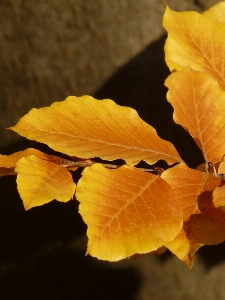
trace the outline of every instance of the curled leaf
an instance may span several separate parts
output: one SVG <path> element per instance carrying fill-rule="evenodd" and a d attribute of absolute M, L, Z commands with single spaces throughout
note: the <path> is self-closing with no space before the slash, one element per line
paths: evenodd
<path fill-rule="evenodd" d="M 221 180 L 208 173 L 198 171 L 190 168 L 183 163 L 178 165 L 163 172 L 161 176 L 174 190 L 176 197 L 177 201 L 183 210 L 183 218 L 186 222 L 190 217 L 191 214 L 195 214 L 199 213 L 198 204 L 198 196 L 205 191 L 213 191 L 216 187 L 220 185 Z"/>
<path fill-rule="evenodd" d="M 187 238 L 185 230 L 182 228 L 181 232 L 179 234 L 174 240 L 167 244 L 166 245 L 167 248 L 182 261 L 187 265 L 189 269 L 191 269 L 193 265 L 194 259 L 194 255 L 197 250 L 203 245 L 201 244 L 192 242 Z"/>
<path fill-rule="evenodd" d="M 158 176 L 141 171 L 133 167 L 123 166 L 115 170 L 110 170 L 105 168 L 99 163 L 85 169 L 77 185 L 76 197 L 80 203 L 79 211 L 88 227 L 88 246 L 87 253 L 100 259 L 111 261 L 117 261 L 135 254 L 147 253 L 156 250 L 173 239 L 179 232 L 182 226 L 182 210 L 176 202 L 173 193 L 173 189 L 162 179 Z"/>
<path fill-rule="evenodd" d="M 191 215 L 190 220 L 184 223 L 184 224 L 187 237 L 191 242 L 198 243 L 206 245 L 213 245 L 218 244 L 225 241 L 225 212 L 221 208 L 217 208 L 213 205 L 212 196 L 213 192 L 209 191 L 201 194 L 198 201 L 201 214 L 195 215 Z"/>

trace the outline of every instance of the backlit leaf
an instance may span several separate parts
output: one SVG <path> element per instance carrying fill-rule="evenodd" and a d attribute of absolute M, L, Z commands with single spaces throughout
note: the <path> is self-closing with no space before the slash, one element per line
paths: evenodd
<path fill-rule="evenodd" d="M 173 189 L 162 179 L 157 175 L 146 173 L 133 167 L 123 166 L 115 170 L 106 169 L 99 163 L 85 169 L 78 183 L 76 196 L 80 204 L 79 211 L 88 227 L 87 235 L 89 240 L 87 253 L 98 258 L 103 260 L 116 261 L 129 257 L 137 253 L 148 253 L 157 249 L 175 238 L 181 229 L 182 225 L 182 210 L 174 198 Z"/>
<path fill-rule="evenodd" d="M 218 187 L 214 190 L 213 195 L 213 203 L 215 207 L 225 207 L 225 185 L 221 186 L 223 187 Z"/>
<path fill-rule="evenodd" d="M 61 166 L 45 160 L 43 160 L 38 157 L 34 155 L 22 158 L 17 162 L 15 171 L 18 173 L 17 178 L 17 184 L 19 193 L 23 201 L 24 206 L 26 210 L 27 210 L 35 206 L 39 206 L 49 202 L 55 199 L 62 202 L 66 202 L 70 200 L 73 196 L 75 191 L 75 184 L 69 171 Z"/>
<path fill-rule="evenodd" d="M 185 229 L 187 237 L 191 242 L 204 244 L 205 245 L 213 245 L 218 244 L 225 241 L 225 212 L 220 208 L 215 208 L 212 201 L 212 191 L 210 192 L 205 192 L 200 195 L 198 201 L 201 214 L 195 215 L 191 215 L 190 219 L 185 225 Z"/>
<path fill-rule="evenodd" d="M 128 107 L 123 107 L 116 104 L 110 100 L 97 100 L 89 96 L 75 97 L 70 96 L 64 102 L 55 102 L 49 107 L 37 109 L 33 109 L 18 122 L 16 126 L 9 128 L 29 139 L 44 143 L 53 149 L 71 156 L 76 156 L 80 158 L 88 158 L 99 157 L 106 160 L 114 160 L 120 158 L 125 160 L 128 165 L 135 165 L 142 159 L 151 165 L 161 158 L 169 164 L 182 161 L 180 157 L 172 144 L 159 138 L 154 128 L 147 124 L 140 118 L 135 110 Z"/>
<path fill-rule="evenodd" d="M 205 73 L 217 80 L 221 88 L 225 89 L 225 60 L 224 62 L 225 54 L 225 24 L 216 20 L 200 14 L 196 12 L 177 12 L 170 10 L 167 6 L 163 21 L 163 25 L 169 34 L 165 46 L 165 56 L 166 62 L 170 70 L 181 70 L 186 66 L 190 66 L 191 68 Z"/>
<path fill-rule="evenodd" d="M 186 222 L 190 217 L 191 214 L 195 213 L 199 213 L 197 199 L 199 195 L 205 191 L 210 191 L 215 189 L 215 187 L 219 186 L 221 181 L 220 179 L 215 177 L 209 173 L 202 172 L 190 168 L 183 163 L 178 165 L 163 172 L 161 176 L 174 190 L 176 194 L 177 201 L 183 210 L 183 218 Z"/>
<path fill-rule="evenodd" d="M 224 182 L 225 176 L 225 162 L 224 157 L 223 159 L 219 165 L 218 170 L 218 176 L 221 176 L 222 180 L 223 179 L 221 187 L 218 187 L 214 190 L 213 195 L 213 203 L 215 207 L 221 207 L 224 211 L 225 209 L 225 184 L 224 186 L 225 180 Z"/>
<path fill-rule="evenodd" d="M 26 157 L 31 155 L 35 155 L 40 158 L 43 159 L 47 159 L 44 153 L 38 150 L 32 148 L 28 148 L 28 149 L 22 151 L 16 152 L 10 155 L 1 155 L 0 153 L 0 176 L 11 175 L 15 175 L 14 169 L 16 165 L 17 161 L 19 161 L 22 157 Z"/>
<path fill-rule="evenodd" d="M 225 153 L 225 103 L 225 92 L 220 89 L 216 81 L 205 74 L 191 69 L 188 67 L 183 70 L 184 71 L 172 73 L 166 80 L 165 84 L 169 89 L 167 96 L 168 101 L 171 103 L 174 109 L 174 121 L 184 127 L 192 136 L 202 151 L 205 160 L 214 164 L 220 161 Z"/>
<path fill-rule="evenodd" d="M 187 239 L 185 230 L 182 228 L 181 232 L 179 234 L 174 240 L 167 244 L 166 243 L 166 247 L 182 261 L 187 265 L 189 269 L 191 269 L 194 261 L 194 255 L 197 250 L 203 245 L 199 243 L 193 243 L 191 242 Z"/>

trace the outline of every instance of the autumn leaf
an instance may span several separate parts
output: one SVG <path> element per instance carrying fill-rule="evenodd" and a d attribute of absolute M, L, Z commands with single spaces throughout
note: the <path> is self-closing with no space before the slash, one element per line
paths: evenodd
<path fill-rule="evenodd" d="M 196 12 L 176 12 L 171 10 L 167 6 L 163 19 L 163 25 L 169 34 L 165 46 L 165 56 L 166 62 L 170 70 L 182 70 L 184 67 L 189 66 L 193 69 L 209 75 L 217 81 L 222 89 L 225 89 L 225 49 L 224 45 L 225 31 L 225 24 L 214 19 L 215 17 L 210 18 L 208 14 L 200 14 Z M 215 15 L 213 12 L 211 16 Z"/>
<path fill-rule="evenodd" d="M 22 157 L 26 157 L 31 155 L 35 155 L 40 158 L 43 159 L 47 159 L 45 154 L 42 152 L 38 150 L 32 148 L 28 148 L 28 149 L 21 151 L 16 152 L 10 155 L 1 155 L 0 153 L 0 176 L 10 175 L 14 175 L 16 174 L 14 170 L 15 166 L 16 168 L 16 164 Z"/>
<path fill-rule="evenodd" d="M 217 187 L 213 192 L 213 203 L 215 207 L 221 207 L 224 211 L 225 205 L 225 185 L 224 185 L 220 187 Z"/>
<path fill-rule="evenodd" d="M 174 198 L 173 189 L 162 179 L 157 175 L 146 173 L 133 167 L 123 166 L 115 170 L 110 170 L 105 168 L 99 163 L 85 169 L 78 183 L 76 194 L 76 198 L 80 202 L 79 211 L 88 227 L 87 233 L 88 237 L 88 246 L 87 253 L 98 258 L 103 260 L 116 261 L 129 257 L 137 253 L 147 253 L 156 250 L 165 244 L 174 239 L 181 229 L 182 225 L 182 210 Z"/>
<path fill-rule="evenodd" d="M 161 159 L 165 160 L 169 164 L 182 161 L 174 146 L 169 142 L 159 138 L 154 128 L 147 124 L 140 118 L 135 110 L 128 107 L 123 107 L 116 104 L 110 100 L 97 100 L 89 96 L 75 97 L 70 96 L 64 102 L 55 102 L 49 107 L 37 109 L 33 109 L 18 122 L 15 126 L 10 129 L 29 139 L 44 143 L 53 149 L 71 156 L 76 156 L 80 158 L 88 158 L 99 157 L 105 160 L 114 160 L 120 158 L 125 160 L 128 165 L 135 165 L 142 159 L 150 165 Z"/>
<path fill-rule="evenodd" d="M 221 207 L 224 211 L 225 209 L 225 183 L 224 179 L 225 173 L 225 162 L 224 157 L 223 159 L 219 165 L 218 170 L 218 176 L 222 176 L 221 177 L 223 180 L 221 186 L 216 188 L 215 189 L 213 192 L 213 203 L 215 207 Z"/>
<path fill-rule="evenodd" d="M 191 242 L 204 244 L 205 245 L 215 245 L 221 243 L 225 241 L 225 212 L 220 208 L 215 208 L 212 201 L 213 197 L 212 194 L 213 194 L 212 190 L 201 194 L 198 199 L 198 203 L 201 214 L 195 215 L 191 215 L 190 219 L 184 224 L 187 237 Z"/>
<path fill-rule="evenodd" d="M 212 19 L 225 23 L 225 1 L 224 1 L 217 3 L 217 4 L 210 8 L 202 14 L 205 16 Z"/>
<path fill-rule="evenodd" d="M 163 172 L 161 176 L 174 190 L 176 194 L 177 201 L 183 210 L 183 218 L 185 222 L 185 228 L 182 229 L 178 236 L 176 236 L 174 240 L 165 245 L 166 247 L 182 261 L 187 264 L 188 268 L 191 269 L 194 259 L 194 255 L 197 250 L 203 245 L 202 241 L 194 240 L 188 238 L 185 229 L 189 230 L 189 225 L 188 220 L 192 219 L 192 215 L 196 216 L 202 213 L 198 206 L 198 199 L 200 195 L 206 191 L 211 191 L 221 184 L 221 179 L 214 177 L 212 174 L 192 169 L 187 166 L 183 163 L 178 165 Z"/>
<path fill-rule="evenodd" d="M 186 221 L 190 218 L 190 214 L 199 213 L 198 204 L 197 199 L 200 194 L 206 191 L 213 191 L 216 187 L 220 185 L 221 180 L 215 177 L 209 173 L 201 172 L 197 170 L 192 169 L 183 163 L 175 166 L 175 167 L 168 169 L 162 173 L 161 177 L 173 188 L 176 194 L 176 199 L 179 204 L 183 210 L 183 220 Z"/>
<path fill-rule="evenodd" d="M 62 202 L 66 202 L 70 200 L 73 196 L 75 191 L 75 184 L 69 171 L 67 171 L 64 167 L 42 159 L 34 155 L 22 158 L 17 162 L 15 171 L 18 173 L 17 178 L 17 184 L 19 193 L 24 205 L 25 209 L 27 210 L 33 207 L 42 205 L 51 201 L 55 199 Z"/>
<path fill-rule="evenodd" d="M 187 265 L 189 269 L 191 269 L 193 265 L 194 259 L 194 255 L 196 252 L 203 244 L 199 243 L 196 243 L 192 242 L 187 238 L 185 230 L 182 227 L 181 231 L 177 237 L 172 241 L 167 244 L 166 245 L 167 248 L 182 261 Z"/>
<path fill-rule="evenodd" d="M 173 145 L 169 142 L 161 139 L 154 128 L 143 121 L 134 109 L 120 106 L 111 100 L 97 100 L 89 96 L 78 97 L 70 96 L 65 101 L 53 103 L 51 106 L 32 110 L 10 129 L 29 139 L 44 143 L 56 151 L 66 154 L 67 158 L 56 155 L 46 154 L 32 148 L 9 155 L 0 155 L 0 176 L 16 174 L 18 190 L 26 210 L 49 202 L 55 199 L 62 202 L 66 202 L 73 198 L 76 189 L 76 197 L 79 202 L 79 212 L 87 225 L 88 247 L 86 253 L 103 260 L 117 261 L 127 257 L 134 259 L 143 254 L 159 254 L 168 249 L 191 268 L 194 260 L 194 254 L 201 246 L 217 244 L 225 241 L 225 121 L 225 0 L 202 14 L 191 12 L 175 12 L 166 7 L 163 24 L 168 33 L 165 49 L 166 62 L 172 73 L 164 83 L 168 88 L 167 98 L 174 109 L 174 121 L 188 131 L 202 151 L 206 163 L 195 169 L 190 169 L 182 160 Z M 159 166 L 154 168 L 156 175 L 149 173 L 150 169 L 140 169 L 133 167 L 142 160 L 151 165 L 163 159 L 169 164 L 180 163 L 164 171 Z M 121 167 L 108 163 L 96 163 L 96 157 L 106 160 L 122 159 L 127 163 Z M 80 167 L 85 168 L 79 181 L 77 188 L 69 171 L 73 171 Z"/>
<path fill-rule="evenodd" d="M 183 71 L 172 73 L 167 79 L 165 83 L 169 90 L 167 94 L 167 98 L 174 108 L 174 121 L 184 127 L 192 136 L 202 151 L 205 160 L 214 164 L 217 162 L 221 161 L 225 153 L 225 138 L 224 140 L 225 132 L 225 92 L 220 89 L 217 82 L 207 75 L 197 71 L 195 71 L 188 67 L 186 67 Z"/>

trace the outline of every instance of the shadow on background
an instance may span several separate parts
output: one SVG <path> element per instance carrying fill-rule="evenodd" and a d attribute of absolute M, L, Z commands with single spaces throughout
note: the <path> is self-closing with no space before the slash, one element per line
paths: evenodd
<path fill-rule="evenodd" d="M 0 181 L 1 198 L 0 211 L 1 245 L 0 243 L 0 299 L 36 299 L 105 299 L 132 299 L 140 288 L 141 276 L 132 266 L 132 262 L 126 267 L 121 267 L 115 268 L 114 265 L 106 262 L 101 262 L 94 258 L 89 257 L 85 257 L 86 245 L 87 242 L 85 237 L 86 227 L 78 213 L 78 202 L 74 200 L 65 204 L 54 201 L 44 206 L 35 208 L 25 212 L 21 200 L 18 195 L 14 177 L 3 177 Z"/>
<path fill-rule="evenodd" d="M 93 258 L 84 256 L 86 244 L 85 235 L 86 227 L 78 213 L 78 203 L 72 200 L 65 204 L 54 201 L 44 206 L 35 208 L 25 212 L 17 191 L 14 177 L 3 177 L 0 181 L 1 198 L 0 207 L 1 240 L 0 247 L 0 258 L 1 262 L 0 275 L 0 299 L 90 299 L 134 299 L 141 286 L 141 275 L 132 266 L 132 262 L 127 263 L 125 267 L 119 263 L 117 265 L 99 261 Z M 162 37 L 129 62 L 114 75 L 95 95 L 98 99 L 111 98 L 117 103 L 135 108 L 144 120 L 155 127 L 160 137 L 171 141 L 176 147 L 182 157 L 190 167 L 195 167 L 203 161 L 200 151 L 188 134 L 179 126 L 173 123 L 172 116 L 172 108 L 166 100 L 166 90 L 164 82 L 169 73 L 164 61 L 163 47 L 165 38 Z M 36 147 L 41 150 L 49 153 L 48 148 L 22 139 L 21 141 L 5 149 L 0 153 L 7 154 L 30 147 Z M 211 260 L 211 254 L 215 255 L 215 246 L 213 251 L 200 250 L 201 256 L 208 266 L 220 262 Z M 169 255 L 164 255 L 161 260 L 168 259 Z M 218 248 L 223 250 L 225 246 L 217 246 Z M 224 256 L 216 255 L 223 260 Z"/>
<path fill-rule="evenodd" d="M 140 117 L 156 129 L 159 136 L 164 139 L 172 142 L 185 162 L 191 167 L 195 167 L 203 162 L 203 157 L 198 147 L 188 133 L 180 126 L 174 123 L 172 118 L 173 110 L 172 106 L 166 100 L 166 94 L 167 90 L 164 84 L 165 80 L 170 73 L 164 61 L 164 45 L 166 37 L 162 36 L 161 38 L 149 46 L 142 52 L 117 71 L 112 78 L 107 81 L 100 91 L 95 94 L 96 99 L 110 98 L 118 104 L 128 106 L 136 109 Z"/>

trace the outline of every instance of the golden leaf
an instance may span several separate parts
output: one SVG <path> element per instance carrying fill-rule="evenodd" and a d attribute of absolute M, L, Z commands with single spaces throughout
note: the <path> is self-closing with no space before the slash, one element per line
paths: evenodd
<path fill-rule="evenodd" d="M 197 200 L 199 195 L 205 191 L 209 191 L 213 190 L 220 185 L 221 180 L 208 173 L 198 171 L 190 168 L 183 163 L 178 165 L 163 172 L 161 176 L 174 190 L 176 194 L 177 201 L 183 210 L 183 218 L 186 222 L 190 217 L 191 214 L 195 213 L 195 214 L 199 213 Z"/>
<path fill-rule="evenodd" d="M 75 184 L 69 171 L 67 171 L 64 167 L 42 159 L 34 155 L 22 158 L 17 162 L 15 171 L 18 173 L 17 178 L 17 184 L 19 193 L 23 201 L 24 206 L 26 210 L 27 210 L 33 207 L 42 205 L 49 202 L 54 199 L 62 202 L 66 202 L 70 200 L 73 196 L 75 191 Z"/>
<path fill-rule="evenodd" d="M 187 265 L 189 269 L 191 269 L 193 265 L 194 259 L 194 255 L 197 250 L 203 245 L 199 243 L 193 243 L 191 242 L 187 239 L 185 230 L 182 227 L 181 231 L 177 237 L 172 241 L 167 244 L 166 245 L 167 248 L 182 261 Z"/>
<path fill-rule="evenodd" d="M 163 25 L 169 34 L 165 46 L 165 56 L 166 62 L 170 70 L 182 70 L 184 67 L 189 66 L 193 69 L 206 73 L 215 79 L 219 84 L 222 89 L 225 89 L 225 60 L 224 62 L 225 52 L 224 42 L 225 36 L 225 23 L 220 22 L 203 14 L 204 15 L 194 12 L 177 12 L 170 10 L 167 6 L 163 21 Z"/>
<path fill-rule="evenodd" d="M 167 100 L 171 103 L 174 109 L 174 121 L 184 127 L 192 136 L 202 151 L 205 160 L 214 164 L 220 161 L 225 153 L 225 138 L 224 140 L 225 132 L 225 92 L 220 89 L 217 82 L 205 74 L 195 71 L 188 67 L 186 67 L 183 71 L 174 73 L 169 76 L 164 84 L 169 88 L 167 95 Z"/>
<path fill-rule="evenodd" d="M 225 23 L 225 1 L 224 1 L 217 3 L 217 4 L 210 8 L 202 14 L 205 16 L 212 19 Z"/>
<path fill-rule="evenodd" d="M 174 239 L 181 229 L 182 225 L 182 210 L 176 202 L 173 193 L 173 189 L 162 179 L 158 176 L 141 171 L 136 168 L 127 166 L 123 166 L 115 170 L 111 170 L 104 168 L 100 163 L 84 169 L 82 178 L 78 181 L 76 196 L 80 204 L 79 211 L 88 227 L 87 235 L 89 240 L 87 253 L 98 258 L 103 260 L 116 261 L 129 257 L 137 253 L 147 253 L 156 250 L 165 244 Z"/>
<path fill-rule="evenodd" d="M 16 152 L 10 155 L 1 155 L 0 153 L 0 176 L 11 175 L 16 175 L 16 173 L 14 170 L 15 167 L 17 162 L 18 161 L 23 157 L 28 157 L 26 156 L 34 155 L 42 159 L 47 159 L 44 153 L 38 150 L 32 148 L 28 148 L 28 149 L 21 151 Z"/>
<path fill-rule="evenodd" d="M 53 149 L 71 156 L 76 156 L 80 158 L 88 158 L 99 157 L 106 160 L 114 160 L 120 158 L 125 160 L 128 165 L 135 165 L 142 159 L 151 165 L 161 158 L 171 164 L 182 160 L 172 144 L 159 138 L 154 128 L 147 124 L 140 118 L 135 110 L 128 107 L 123 107 L 116 104 L 110 100 L 97 100 L 89 96 L 75 97 L 70 96 L 64 102 L 55 102 L 49 107 L 37 109 L 33 109 L 18 122 L 16 126 L 9 128 L 29 139 L 44 143 Z"/>
<path fill-rule="evenodd" d="M 220 208 L 215 208 L 212 201 L 212 191 L 208 191 L 203 193 L 199 196 L 198 203 L 201 214 L 195 215 L 191 215 L 190 220 L 184 223 L 184 227 L 187 237 L 191 242 L 198 243 L 206 245 L 213 245 L 218 244 L 225 241 L 225 212 Z"/>
<path fill-rule="evenodd" d="M 225 207 L 225 185 L 224 185 L 220 187 L 217 187 L 213 192 L 213 203 L 215 207 L 223 207 L 221 208 Z"/>

